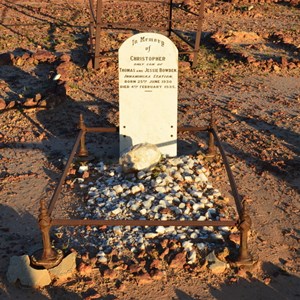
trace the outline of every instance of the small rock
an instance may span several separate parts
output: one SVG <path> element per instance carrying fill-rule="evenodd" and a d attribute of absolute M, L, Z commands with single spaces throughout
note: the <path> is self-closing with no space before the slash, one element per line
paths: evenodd
<path fill-rule="evenodd" d="M 222 252 L 218 253 L 217 255 L 218 259 L 219 259 L 224 262 L 228 261 L 226 259 L 229 255 L 230 253 L 228 248 L 226 247 L 225 247 Z"/>
<path fill-rule="evenodd" d="M 158 281 L 158 280 L 162 280 L 166 275 L 165 276 L 165 272 L 155 269 L 157 270 L 152 270 L 151 273 L 152 279 Z"/>
<path fill-rule="evenodd" d="M 84 171 L 82 175 L 82 178 L 89 178 L 90 175 L 88 171 Z"/>
<path fill-rule="evenodd" d="M 115 215 L 121 214 L 122 213 L 122 209 L 119 207 L 115 208 L 117 209 L 112 210 L 112 213 Z"/>
<path fill-rule="evenodd" d="M 162 193 L 162 194 L 166 192 L 166 188 L 162 186 L 159 186 L 155 188 L 156 192 L 161 193 Z"/>
<path fill-rule="evenodd" d="M 163 265 L 162 264 L 162 260 L 156 259 L 154 259 L 150 265 L 151 270 L 153 268 L 157 269 L 161 269 Z"/>
<path fill-rule="evenodd" d="M 56 57 L 50 52 L 46 50 L 39 50 L 33 54 L 32 57 L 36 60 L 41 61 L 39 62 L 44 62 L 49 61 L 47 62 L 52 62 L 54 61 Z"/>
<path fill-rule="evenodd" d="M 56 69 L 57 74 L 59 74 L 61 75 L 60 80 L 63 81 L 68 81 L 70 74 L 72 71 L 74 67 L 73 63 L 69 61 L 65 61 L 58 65 Z"/>
<path fill-rule="evenodd" d="M 144 273 L 142 274 L 137 276 L 136 278 L 138 282 L 139 285 L 149 284 L 153 282 L 153 280 L 149 274 L 148 273 Z"/>
<path fill-rule="evenodd" d="M 37 105 L 37 100 L 36 102 L 34 98 L 28 98 L 23 102 L 23 106 L 28 107 L 33 107 Z"/>
<path fill-rule="evenodd" d="M 132 274 L 137 273 L 143 268 L 138 264 L 131 264 L 128 269 L 128 271 Z"/>
<path fill-rule="evenodd" d="M 132 187 L 131 190 L 132 194 L 136 194 L 140 192 L 141 191 L 139 186 L 136 185 Z"/>
<path fill-rule="evenodd" d="M 119 194 L 123 192 L 123 187 L 121 185 L 117 185 L 113 187 L 113 188 L 117 194 Z"/>
<path fill-rule="evenodd" d="M 184 265 L 185 263 L 186 265 L 186 252 L 179 252 L 181 253 L 177 253 L 173 260 L 171 262 L 169 266 L 171 267 L 169 268 L 176 269 L 182 269 Z"/>
<path fill-rule="evenodd" d="M 78 172 L 80 173 L 84 173 L 82 172 L 88 171 L 88 166 L 85 166 L 83 165 L 79 167 Z"/>
<path fill-rule="evenodd" d="M 190 241 L 186 241 L 182 243 L 182 247 L 183 247 L 185 251 L 191 251 L 193 248 L 193 243 L 190 242 Z"/>
<path fill-rule="evenodd" d="M 92 266 L 87 264 L 83 262 L 81 262 L 78 267 L 78 271 L 81 276 L 87 276 L 91 274 L 92 272 Z"/>
<path fill-rule="evenodd" d="M 277 73 L 280 72 L 281 68 L 277 65 L 274 64 L 273 66 L 273 70 Z"/>
<path fill-rule="evenodd" d="M 2 98 L 0 98 L 0 110 L 4 110 L 6 107 L 6 101 Z"/>
<path fill-rule="evenodd" d="M 163 226 L 159 226 L 156 228 L 156 232 L 159 234 L 164 234 L 165 232 L 165 227 Z"/>
<path fill-rule="evenodd" d="M 147 143 L 142 143 L 144 144 L 139 144 L 132 147 L 129 151 L 122 155 L 120 159 L 120 163 L 124 172 L 126 173 L 138 171 L 144 171 L 152 169 L 159 162 L 161 158 L 161 154 L 157 146 Z"/>
<path fill-rule="evenodd" d="M 137 174 L 137 178 L 140 180 L 144 178 L 146 175 L 147 174 L 143 171 L 139 171 Z"/>
<path fill-rule="evenodd" d="M 61 263 L 57 266 L 48 270 L 50 274 L 61 280 L 71 276 L 75 272 L 76 268 L 76 260 L 77 254 L 76 252 L 72 252 L 63 259 Z"/>
<path fill-rule="evenodd" d="M 41 93 L 37 93 L 34 98 L 35 101 L 37 102 L 41 100 L 42 98 L 42 97 Z"/>
<path fill-rule="evenodd" d="M 154 238 L 158 236 L 158 233 L 146 233 L 145 236 L 145 238 L 149 239 Z"/>
<path fill-rule="evenodd" d="M 6 107 L 6 109 L 9 109 L 15 107 L 17 103 L 16 101 L 9 101 Z"/>
<path fill-rule="evenodd" d="M 60 60 L 63 62 L 67 62 L 71 61 L 71 56 L 68 54 L 62 54 L 64 55 L 60 56 Z"/>
<path fill-rule="evenodd" d="M 98 258 L 98 262 L 103 264 L 107 264 L 108 260 L 105 256 L 99 256 Z"/>
<path fill-rule="evenodd" d="M 212 273 L 216 274 L 220 274 L 224 272 L 225 272 L 227 265 L 226 263 L 219 260 L 216 256 L 214 251 L 213 251 L 206 256 L 206 260 L 207 260 L 209 264 L 208 263 L 208 268 L 210 269 Z"/>
<path fill-rule="evenodd" d="M 116 279 L 118 276 L 119 275 L 117 271 L 113 269 L 107 269 L 103 271 L 103 277 L 112 280 Z"/>
<path fill-rule="evenodd" d="M 113 229 L 114 234 L 117 235 L 121 236 L 122 234 L 122 230 L 120 226 L 114 226 Z"/>
<path fill-rule="evenodd" d="M 187 259 L 188 260 L 188 264 L 195 264 L 197 260 L 197 254 L 195 250 L 191 251 L 190 252 Z"/>

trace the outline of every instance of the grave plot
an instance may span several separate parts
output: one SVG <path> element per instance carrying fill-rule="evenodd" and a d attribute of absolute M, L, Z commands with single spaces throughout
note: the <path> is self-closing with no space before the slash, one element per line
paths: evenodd
<path fill-rule="evenodd" d="M 136 260 L 143 258 L 139 263 L 143 266 L 147 265 L 147 272 L 154 272 L 158 267 L 148 266 L 160 257 L 158 263 L 170 268 L 199 267 L 208 261 L 225 271 L 229 254 L 229 237 L 232 227 L 240 229 L 240 248 L 232 247 L 230 253 L 236 264 L 252 264 L 252 259 L 248 253 L 247 242 L 251 220 L 237 191 L 230 167 L 216 130 L 213 112 L 208 126 L 200 127 L 185 126 L 177 128 L 177 100 L 178 52 L 173 42 L 163 35 L 155 33 L 139 33 L 124 42 L 119 51 L 120 127 L 87 127 L 81 114 L 79 121 L 79 132 L 63 173 L 47 209 L 44 199 L 41 203 L 39 222 L 43 238 L 43 250 L 32 255 L 32 265 L 48 268 L 58 265 L 63 257 L 63 251 L 51 249 L 50 230 L 51 226 L 66 226 L 57 231 L 56 235 L 72 247 L 86 251 L 93 251 L 97 262 L 103 265 L 99 268 L 112 269 L 106 264 L 114 260 Z M 216 157 L 215 142 L 219 150 L 226 169 L 236 207 L 236 211 L 226 203 L 220 192 L 209 182 L 203 160 L 203 156 L 177 156 L 177 132 L 194 133 L 206 132 L 208 137 L 207 148 L 207 158 Z M 89 156 L 85 143 L 86 133 L 119 133 L 121 165 L 87 164 L 70 170 L 76 153 L 78 157 L 86 161 Z M 76 219 L 57 219 L 51 217 L 66 179 L 74 185 L 78 180 L 80 188 L 86 189 L 85 200 L 76 210 Z M 142 168 L 134 168 L 149 155 L 144 144 L 156 149 L 155 165 L 151 159 Z M 69 172 L 83 175 L 79 178 L 67 178 Z M 219 261 L 215 256 L 214 251 L 222 252 L 223 261 Z M 121 258 L 128 249 L 133 257 Z M 130 268 L 130 262 L 122 266 L 123 270 Z M 136 146 L 145 152 L 133 152 Z M 77 229 L 65 229 L 74 225 Z M 128 169 L 137 171 L 128 174 Z M 156 162 L 163 157 L 158 166 Z M 86 228 L 77 228 L 83 224 Z M 61 237 L 68 237 L 67 241 Z"/>
<path fill-rule="evenodd" d="M 208 221 L 207 226 L 200 227 L 172 226 L 99 226 L 77 227 L 60 227 L 55 230 L 56 242 L 59 249 L 67 242 L 68 248 L 74 248 L 82 254 L 90 253 L 91 257 L 96 257 L 98 266 L 104 271 L 113 260 L 118 260 L 118 265 L 123 264 L 124 270 L 131 270 L 132 259 L 138 261 L 141 265 L 145 261 L 152 264 L 154 260 L 159 260 L 160 269 L 177 268 L 186 268 L 198 270 L 205 261 L 205 257 L 211 252 L 222 253 L 227 252 L 226 256 L 237 250 L 237 245 L 229 240 L 235 236 L 236 230 L 231 226 L 223 226 L 215 227 L 209 226 L 209 221 L 228 220 L 236 221 L 237 213 L 229 199 L 222 196 L 221 192 L 211 184 L 209 170 L 203 166 L 207 164 L 204 154 L 194 155 L 171 158 L 164 158 L 154 170 L 145 172 L 141 171 L 136 174 L 124 174 L 119 164 L 106 165 L 102 162 L 85 165 L 74 165 L 71 170 L 77 175 L 70 175 L 66 181 L 73 183 L 73 188 L 84 191 L 84 200 L 78 206 L 75 213 L 80 219 L 96 220 L 103 219 L 126 220 L 147 220 Z M 225 271 L 227 260 L 223 257 L 223 271 Z M 180 255 L 180 266 L 176 266 L 176 261 Z M 153 272 L 157 267 L 152 266 L 148 268 Z"/>
<path fill-rule="evenodd" d="M 225 272 L 231 260 L 234 266 L 253 264 L 252 259 L 248 252 L 247 242 L 251 221 L 246 210 L 245 202 L 241 203 L 230 168 L 214 126 L 210 129 L 215 138 L 226 169 L 234 198 L 236 211 L 228 201 L 209 181 L 209 174 L 204 164 L 205 155 L 200 153 L 196 156 L 191 155 L 172 158 L 164 158 L 157 167 L 150 171 L 141 171 L 135 174 L 125 174 L 118 165 L 106 166 L 103 162 L 78 165 L 71 165 L 80 142 L 79 154 L 87 153 L 82 137 L 88 132 L 117 132 L 115 128 L 87 128 L 81 118 L 80 131 L 59 183 L 47 209 L 44 200 L 42 200 L 39 221 L 43 239 L 44 248 L 31 256 L 33 265 L 51 268 L 59 263 L 62 258 L 63 251 L 51 247 L 50 228 L 61 226 L 56 232 L 56 245 L 65 252 L 72 248 L 83 253 L 87 251 L 94 256 L 88 259 L 89 265 L 98 266 L 104 274 L 121 270 L 141 276 L 139 271 L 143 269 L 142 274 L 153 277 L 159 271 L 173 269 L 187 269 L 198 273 L 208 268 L 215 273 Z M 73 203 L 77 207 L 74 213 L 62 219 L 52 217 L 60 193 L 65 182 L 72 186 L 76 185 L 84 191 L 82 203 Z M 211 137 L 208 143 L 208 159 L 216 155 Z M 210 127 L 202 128 L 183 127 L 179 131 L 208 131 Z M 81 256 L 85 267 L 87 254 Z M 72 173 L 75 177 L 66 177 Z M 138 270 L 131 265 L 137 266 Z"/>

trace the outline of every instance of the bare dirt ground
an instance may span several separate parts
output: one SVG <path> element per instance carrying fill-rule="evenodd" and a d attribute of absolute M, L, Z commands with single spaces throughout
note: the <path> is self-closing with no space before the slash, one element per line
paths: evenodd
<path fill-rule="evenodd" d="M 253 225 L 250 237 L 250 248 L 254 256 L 259 257 L 260 266 L 252 272 L 232 270 L 220 275 L 214 275 L 206 271 L 196 275 L 187 271 L 170 272 L 161 280 L 142 285 L 132 278 L 117 281 L 103 278 L 97 270 L 87 276 L 77 275 L 69 280 L 38 290 L 8 284 L 5 275 L 10 257 L 30 252 L 33 246 L 41 242 L 37 221 L 40 198 L 50 199 L 75 139 L 79 114 L 83 114 L 88 125 L 93 126 L 118 125 L 118 69 L 116 60 L 104 60 L 99 71 L 86 67 L 89 60 L 87 26 L 90 19 L 87 2 L 51 0 L 45 1 L 11 1 L 1 0 L 0 5 L 0 106 L 0 233 L 0 299 L 300 299 L 299 243 L 300 235 L 299 221 L 300 157 L 300 20 L 299 1 L 259 2 L 216 1 L 206 4 L 201 47 L 197 69 L 191 69 L 188 55 L 180 56 L 178 112 L 179 125 L 199 126 L 207 122 L 212 107 L 217 109 L 218 129 L 228 155 L 240 194 L 248 198 Z M 129 3 L 108 1 L 104 6 L 105 22 L 125 21 L 129 24 L 137 19 L 160 25 L 164 6 L 156 2 Z M 117 150 L 116 137 L 90 135 L 86 141 L 93 155 L 104 160 L 114 160 Z M 176 2 L 174 14 L 179 27 L 192 39 L 196 21 L 185 15 L 186 10 L 197 11 L 199 2 Z M 116 48 L 133 32 L 123 31 L 102 32 L 102 51 L 108 51 Z M 179 136 L 179 153 L 190 153 L 199 142 L 199 137 Z M 58 214 L 69 214 L 70 202 L 74 206 L 79 196 L 68 190 L 61 199 L 68 204 L 59 206 Z M 223 169 L 214 175 L 214 181 L 225 194 L 229 192 L 228 182 Z M 179 49 L 183 50 L 187 47 L 172 36 Z M 62 74 L 58 82 L 52 81 L 57 73 Z"/>

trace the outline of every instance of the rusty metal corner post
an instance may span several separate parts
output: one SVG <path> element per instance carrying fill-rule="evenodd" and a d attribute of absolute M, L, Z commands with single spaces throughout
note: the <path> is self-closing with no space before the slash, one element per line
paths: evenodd
<path fill-rule="evenodd" d="M 251 228 L 252 223 L 251 219 L 249 215 L 248 203 L 244 199 L 243 201 L 243 205 L 241 219 L 238 225 L 238 229 L 240 230 L 240 246 L 238 258 L 236 264 L 239 266 L 248 265 L 252 265 L 253 263 L 253 259 L 251 255 L 249 254 L 248 245 L 248 235 Z"/>
<path fill-rule="evenodd" d="M 90 54 L 94 55 L 94 30 L 95 32 L 94 24 L 96 23 L 96 19 L 94 14 L 93 1 L 91 0 L 89 0 L 90 19 L 89 28 L 89 32 L 90 50 Z"/>
<path fill-rule="evenodd" d="M 63 252 L 58 249 L 53 249 L 51 245 L 50 234 L 51 223 L 51 219 L 49 216 L 48 211 L 46 207 L 45 200 L 41 200 L 40 203 L 39 226 L 41 231 L 43 244 L 43 249 L 32 255 L 31 262 L 34 266 L 39 267 L 43 267 L 47 269 L 52 268 L 56 266 L 62 261 L 63 257 Z"/>
<path fill-rule="evenodd" d="M 94 62 L 94 69 L 98 70 L 99 69 L 100 61 L 100 56 L 99 58 L 100 52 L 100 44 L 102 25 L 101 21 L 103 10 L 103 5 L 102 0 L 97 0 L 96 7 L 96 22 L 95 27 L 96 25 L 95 39 L 95 43 Z"/>
<path fill-rule="evenodd" d="M 172 29 L 172 23 L 173 7 L 173 0 L 170 0 L 169 5 L 169 18 L 168 23 L 169 21 L 168 26 L 168 35 L 169 39 L 171 37 Z"/>
<path fill-rule="evenodd" d="M 215 113 L 214 110 L 211 114 L 211 116 L 209 128 L 208 135 L 209 133 L 208 148 L 208 152 L 207 156 L 211 158 L 215 157 L 216 153 L 215 141 L 214 137 L 213 130 L 216 131 L 216 124 L 215 117 Z"/>
<path fill-rule="evenodd" d="M 79 150 L 77 156 L 80 157 L 86 157 L 88 156 L 88 152 L 86 146 L 85 140 L 86 130 L 87 132 L 86 126 L 84 122 L 83 116 L 84 115 L 80 114 L 78 127 L 83 133 L 80 139 L 80 143 Z"/>
<path fill-rule="evenodd" d="M 200 4 L 200 9 L 198 18 L 197 29 L 196 38 L 194 46 L 192 68 L 196 68 L 198 63 L 198 56 L 200 47 L 202 31 L 203 23 L 204 19 L 204 15 L 205 3 L 206 0 L 202 0 Z"/>

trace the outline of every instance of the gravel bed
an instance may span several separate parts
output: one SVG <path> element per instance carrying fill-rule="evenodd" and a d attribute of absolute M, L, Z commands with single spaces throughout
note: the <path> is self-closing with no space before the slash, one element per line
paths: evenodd
<path fill-rule="evenodd" d="M 159 164 L 151 171 L 141 171 L 137 173 L 124 174 L 119 164 L 106 165 L 102 162 L 96 163 L 91 163 L 74 167 L 74 175 L 70 181 L 76 187 L 80 188 L 86 196 L 84 201 L 80 203 L 76 210 L 77 215 L 83 219 L 119 219 L 152 220 L 205 220 L 236 219 L 235 209 L 227 204 L 229 199 L 222 196 L 221 192 L 213 186 L 209 179 L 209 170 L 204 167 L 204 162 L 201 156 L 183 156 L 174 158 L 163 158 Z M 135 254 L 154 247 L 166 239 L 176 241 L 181 245 L 182 249 L 187 252 L 187 263 L 192 264 L 196 263 L 198 253 L 204 250 L 210 251 L 218 247 L 224 247 L 227 239 L 233 229 L 225 226 L 215 228 L 211 226 L 198 227 L 150 226 L 143 227 L 137 226 L 82 226 L 78 227 L 59 227 L 55 229 L 56 242 L 66 248 L 72 248 L 81 253 L 90 252 L 97 256 L 99 262 L 105 263 L 107 260 L 106 256 L 114 250 L 120 254 L 128 250 Z M 96 180 L 90 181 L 96 176 Z"/>

